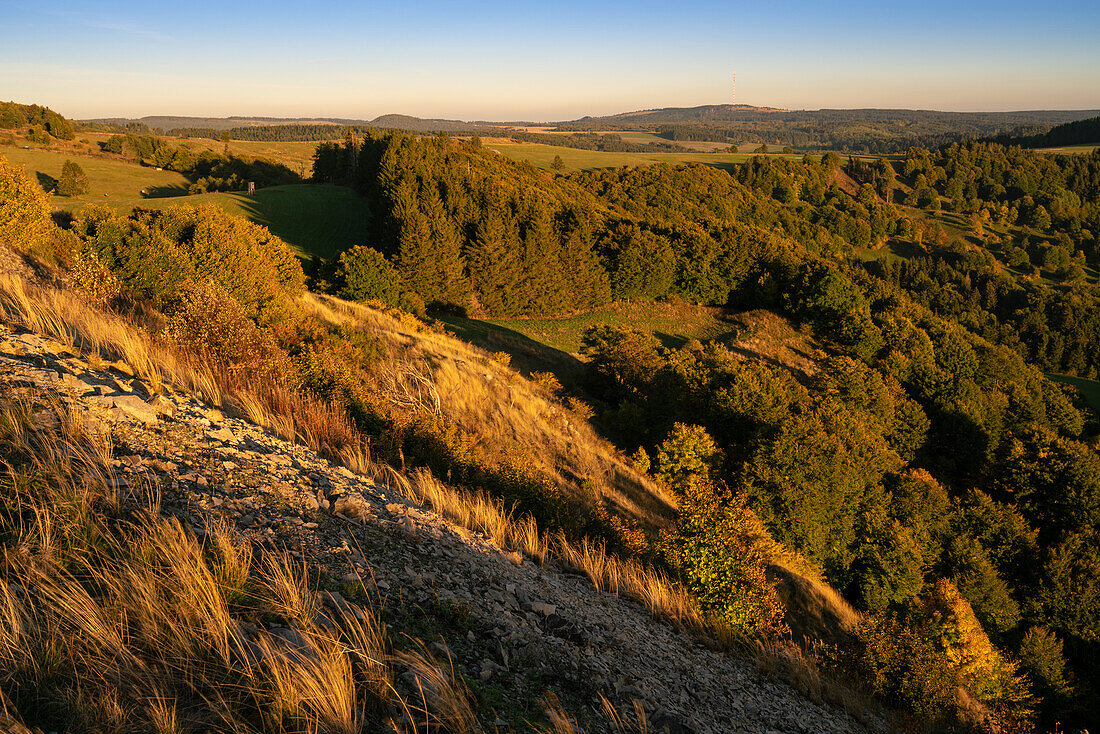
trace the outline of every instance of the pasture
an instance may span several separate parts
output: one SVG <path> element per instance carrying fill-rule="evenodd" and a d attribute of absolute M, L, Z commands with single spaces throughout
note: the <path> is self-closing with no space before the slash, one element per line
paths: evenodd
<path fill-rule="evenodd" d="M 667 346 L 679 346 L 693 339 L 712 339 L 734 330 L 735 326 L 726 320 L 722 309 L 683 303 L 671 303 L 647 301 L 623 301 L 581 314 L 556 318 L 495 318 L 480 320 L 445 317 L 444 321 L 461 336 L 487 348 L 492 348 L 494 342 L 506 336 L 502 331 L 515 333 L 526 339 L 562 353 L 575 355 L 580 353 L 583 334 L 589 327 L 602 325 L 633 329 L 655 335 Z"/>
<path fill-rule="evenodd" d="M 186 193 L 188 181 L 181 173 L 162 171 L 114 158 L 89 155 L 78 147 L 24 148 L 20 146 L 0 146 L 0 153 L 11 163 L 25 166 L 28 176 L 49 191 L 55 186 L 65 160 L 70 159 L 79 165 L 89 179 L 89 193 L 75 197 L 53 196 L 53 206 L 59 210 L 74 212 L 91 203 L 104 203 L 128 211 L 134 207 L 148 205 L 150 199 L 142 195 L 141 191 L 152 191 L 165 195 L 178 196 Z"/>
<path fill-rule="evenodd" d="M 54 209 L 74 213 L 89 204 L 106 204 L 126 213 L 137 207 L 158 209 L 178 204 L 198 205 L 211 204 L 265 226 L 289 244 L 301 255 L 328 258 L 353 245 L 367 243 L 369 211 L 364 201 L 352 189 L 340 186 L 303 184 L 262 188 L 252 197 L 240 192 L 222 192 L 187 196 L 188 180 L 180 173 L 158 170 L 113 156 L 94 155 L 78 142 L 68 145 L 56 145 L 51 148 L 11 146 L 0 147 L 0 153 L 12 163 L 25 166 L 29 176 L 48 189 L 53 188 L 66 158 L 78 163 L 89 178 L 89 193 L 75 197 L 52 196 Z M 305 144 L 248 143 L 252 146 L 280 146 L 284 152 Z"/>
<path fill-rule="evenodd" d="M 1038 152 L 1070 154 L 1088 154 L 1100 149 L 1100 144 L 1091 143 L 1039 149 Z"/>

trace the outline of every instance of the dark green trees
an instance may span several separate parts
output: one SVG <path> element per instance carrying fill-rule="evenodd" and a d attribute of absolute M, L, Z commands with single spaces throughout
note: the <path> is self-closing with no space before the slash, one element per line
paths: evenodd
<path fill-rule="evenodd" d="M 372 248 L 364 246 L 356 246 L 340 254 L 336 273 L 340 281 L 338 293 L 342 298 L 361 302 L 376 300 L 391 306 L 398 306 L 400 294 L 400 277 L 397 271 L 382 254 Z"/>
<path fill-rule="evenodd" d="M 70 160 L 66 159 L 63 164 L 60 177 L 57 186 L 57 193 L 62 196 L 76 196 L 88 193 L 89 187 L 88 179 L 86 175 L 79 165 Z"/>

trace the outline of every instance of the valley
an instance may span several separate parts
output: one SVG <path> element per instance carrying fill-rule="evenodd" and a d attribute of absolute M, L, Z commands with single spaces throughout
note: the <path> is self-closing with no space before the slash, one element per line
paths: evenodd
<path fill-rule="evenodd" d="M 0 662 L 0 707 L 15 725 L 63 730 L 70 711 L 91 731 L 121 720 L 150 729 L 169 711 L 191 730 L 541 732 L 722 731 L 1008 731 L 1086 725 L 1100 698 L 1097 637 L 1100 626 L 1100 291 L 1100 154 L 1086 148 L 1067 153 L 1025 146 L 1087 133 L 1093 123 L 1072 112 L 978 114 L 856 110 L 801 113 L 711 105 L 524 127 L 503 138 L 457 121 L 384 116 L 400 130 L 350 125 L 333 140 L 277 140 L 321 134 L 337 122 L 251 120 L 246 140 L 202 138 L 217 117 L 173 137 L 121 121 L 79 124 L 36 105 L 0 109 L 23 120 L 0 150 L 0 455 L 7 467 L 0 493 Z M 161 708 L 104 707 L 152 686 L 165 692 Z M 17 664 L 43 650 L 65 650 L 53 669 Z M 745 131 L 760 153 L 723 151 Z M 126 578 L 146 595 L 131 603 L 115 591 Z M 999 140 L 1005 124 L 1046 126 Z M 776 153 L 787 139 L 809 148 Z"/>

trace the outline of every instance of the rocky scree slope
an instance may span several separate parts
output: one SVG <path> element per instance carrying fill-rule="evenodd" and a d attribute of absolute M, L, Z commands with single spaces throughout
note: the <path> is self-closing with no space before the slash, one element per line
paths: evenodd
<path fill-rule="evenodd" d="M 201 537 L 211 522 L 227 522 L 259 549 L 287 551 L 319 580 L 323 603 L 338 608 L 363 595 L 379 602 L 392 629 L 422 638 L 445 660 L 448 656 L 481 702 L 479 714 L 487 731 L 523 731 L 537 714 L 537 700 L 550 689 L 571 709 L 595 710 L 601 693 L 623 712 L 641 705 L 651 732 L 859 732 L 868 727 L 845 713 L 810 701 L 788 686 L 762 673 L 751 660 L 709 649 L 687 634 L 652 618 L 646 610 L 629 600 L 597 591 L 586 578 L 500 549 L 490 539 L 456 526 L 404 498 L 393 486 L 357 474 L 170 388 L 157 395 L 124 365 L 87 359 L 60 344 L 12 325 L 0 326 L 0 394 L 39 406 L 35 420 L 48 427 L 64 409 L 109 432 L 114 452 L 112 481 L 116 487 L 160 486 L 163 513 L 177 517 Z M 281 627 L 265 631 L 293 642 L 295 630 Z M 876 718 L 868 717 L 874 730 L 886 728 Z"/>

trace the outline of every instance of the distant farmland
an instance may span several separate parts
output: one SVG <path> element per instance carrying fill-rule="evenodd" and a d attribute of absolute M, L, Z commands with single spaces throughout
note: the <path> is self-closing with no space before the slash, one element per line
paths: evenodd
<path fill-rule="evenodd" d="M 517 142 L 509 139 L 482 139 L 485 146 L 518 161 L 527 160 L 538 168 L 550 170 L 555 156 L 560 156 L 564 165 L 564 172 L 605 168 L 645 166 L 657 163 L 666 163 L 672 165 L 688 163 L 700 163 L 722 167 L 727 167 L 744 162 L 751 157 L 751 153 L 709 153 L 701 150 L 685 153 L 634 153 L 585 150 L 548 145 L 540 143 Z M 649 142 L 640 138 L 637 142 Z M 801 159 L 801 153 L 793 156 Z"/>

